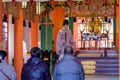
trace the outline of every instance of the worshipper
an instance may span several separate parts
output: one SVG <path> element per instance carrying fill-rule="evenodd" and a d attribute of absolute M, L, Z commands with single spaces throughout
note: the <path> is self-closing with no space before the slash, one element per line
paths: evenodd
<path fill-rule="evenodd" d="M 55 64 L 55 66 L 53 74 L 53 79 L 56 80 L 85 80 L 83 67 L 82 66 L 80 63 L 81 62 L 78 62 L 77 58 L 73 56 L 73 52 L 74 54 L 73 49 L 71 46 L 66 46 L 64 50 L 64 55 L 62 60 Z"/>
<path fill-rule="evenodd" d="M 69 25 L 67 24 L 69 24 L 67 19 L 66 18 L 63 22 L 63 28 L 60 29 L 57 35 L 56 44 L 56 54 L 60 55 L 59 56 L 59 60 L 61 60 L 63 56 L 63 51 L 66 45 L 67 46 L 69 45 L 73 47 L 75 53 L 75 48 L 73 36 L 71 30 L 69 29 Z"/>
<path fill-rule="evenodd" d="M 7 53 L 6 51 L 2 50 L 0 50 L 0 80 L 16 80 L 17 76 L 13 66 L 8 64 L 6 61 Z"/>
<path fill-rule="evenodd" d="M 41 48 L 35 47 L 33 48 L 32 48 L 30 52 L 31 56 L 31 57 L 28 61 L 28 62 L 24 64 L 22 69 L 21 80 L 51 80 L 51 77 L 48 66 L 47 65 L 42 59 L 41 57 L 40 59 L 40 56 L 42 53 L 40 49 Z"/>

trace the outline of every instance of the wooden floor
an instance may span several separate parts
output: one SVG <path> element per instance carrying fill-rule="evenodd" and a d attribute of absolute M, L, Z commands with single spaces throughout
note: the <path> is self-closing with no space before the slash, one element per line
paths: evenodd
<path fill-rule="evenodd" d="M 85 75 L 85 80 L 119 80 L 117 75 Z"/>

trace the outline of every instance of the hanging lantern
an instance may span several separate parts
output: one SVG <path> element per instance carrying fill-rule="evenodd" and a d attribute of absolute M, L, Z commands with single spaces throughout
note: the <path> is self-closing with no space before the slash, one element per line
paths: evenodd
<path fill-rule="evenodd" d="M 12 18 L 12 24 L 16 23 L 15 22 L 13 15 Z"/>
<path fill-rule="evenodd" d="M 31 27 L 31 22 L 28 23 L 29 27 L 30 29 Z"/>
<path fill-rule="evenodd" d="M 105 24 L 104 22 L 104 30 L 108 33 L 110 31 L 111 27 L 111 23 L 106 22 Z"/>
<path fill-rule="evenodd" d="M 26 22 L 27 21 L 23 20 L 23 27 L 26 27 Z"/>
<path fill-rule="evenodd" d="M 81 32 L 82 34 L 85 29 L 85 24 L 83 23 L 78 23 L 78 27 L 80 32 Z"/>
<path fill-rule="evenodd" d="M 78 19 L 77 21 L 78 23 L 79 31 L 82 33 L 85 29 L 86 23 L 84 19 Z"/>
<path fill-rule="evenodd" d="M 3 22 L 7 22 L 7 15 L 4 15 Z"/>
<path fill-rule="evenodd" d="M 41 11 L 41 3 L 40 2 L 36 2 L 36 14 L 39 15 L 40 15 Z"/>
<path fill-rule="evenodd" d="M 27 7 L 27 2 L 23 1 L 25 2 L 22 2 L 21 7 L 22 9 L 26 9 Z"/>
<path fill-rule="evenodd" d="M 110 31 L 112 23 L 111 24 L 111 19 L 106 19 L 108 20 L 104 22 L 104 30 L 108 33 Z"/>

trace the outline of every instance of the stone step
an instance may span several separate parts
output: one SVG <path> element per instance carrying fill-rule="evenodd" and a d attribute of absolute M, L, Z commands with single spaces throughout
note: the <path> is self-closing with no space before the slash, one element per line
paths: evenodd
<path fill-rule="evenodd" d="M 85 74 L 103 74 L 106 75 L 104 74 L 109 75 L 118 75 L 118 57 L 101 57 L 103 58 L 97 57 L 78 57 L 79 62 L 80 61 L 84 68 Z"/>
<path fill-rule="evenodd" d="M 96 70 L 96 73 L 118 73 L 118 70 Z"/>
<path fill-rule="evenodd" d="M 108 72 L 107 73 L 103 72 L 97 72 L 94 74 L 105 75 L 118 75 L 118 73 Z"/>
<path fill-rule="evenodd" d="M 96 68 L 101 69 L 101 68 L 104 69 L 117 69 L 118 71 L 118 64 L 116 65 L 111 66 L 113 65 L 106 65 L 108 66 L 104 65 L 98 65 L 100 64 L 96 65 Z"/>

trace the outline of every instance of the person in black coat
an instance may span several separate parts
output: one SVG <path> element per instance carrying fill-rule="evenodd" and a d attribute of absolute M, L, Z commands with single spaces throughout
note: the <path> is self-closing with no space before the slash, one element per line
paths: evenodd
<path fill-rule="evenodd" d="M 40 48 L 36 47 L 32 48 L 30 52 L 31 56 L 31 57 L 26 64 L 23 65 L 21 76 L 21 80 L 51 80 L 51 76 L 47 65 L 40 57 L 41 52 Z"/>

